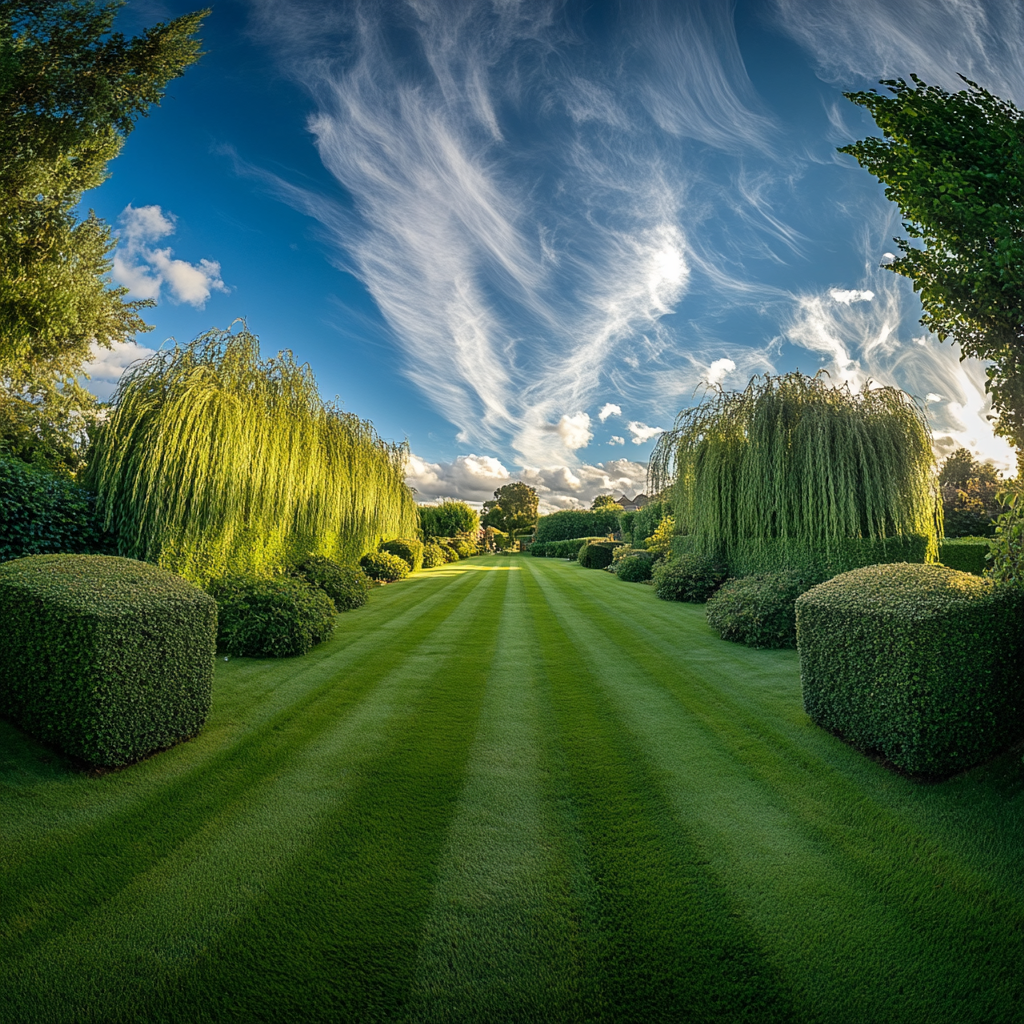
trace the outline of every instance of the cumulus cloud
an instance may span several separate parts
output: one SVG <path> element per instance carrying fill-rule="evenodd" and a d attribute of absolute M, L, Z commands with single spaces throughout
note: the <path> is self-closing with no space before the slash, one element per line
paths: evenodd
<path fill-rule="evenodd" d="M 647 465 L 625 459 L 616 459 L 590 465 L 583 464 L 572 467 L 557 465 L 542 467 L 524 466 L 520 475 L 522 480 L 536 489 L 543 503 L 553 509 L 589 507 L 598 494 L 627 492 L 631 497 L 646 487 Z"/>
<path fill-rule="evenodd" d="M 156 350 L 131 342 L 113 342 L 111 348 L 102 347 L 94 343 L 91 349 L 91 358 L 83 365 L 83 372 L 91 379 L 85 383 L 90 391 L 102 401 L 107 401 L 111 398 L 124 371 L 132 364 L 155 354 Z"/>
<path fill-rule="evenodd" d="M 854 302 L 870 301 L 874 299 L 874 292 L 870 290 L 854 290 L 830 289 L 829 294 L 832 299 L 836 302 L 845 305 L 849 305 Z"/>
<path fill-rule="evenodd" d="M 627 425 L 627 430 L 630 431 L 632 443 L 639 445 L 664 432 L 664 428 L 660 427 L 652 427 L 636 421 L 630 421 Z"/>
<path fill-rule="evenodd" d="M 731 373 L 737 369 L 735 361 L 729 358 L 721 358 L 712 362 L 709 367 L 706 378 L 707 382 L 711 384 L 719 384 Z"/>
<path fill-rule="evenodd" d="M 552 429 L 559 435 L 567 449 L 574 450 L 586 447 L 594 436 L 590 428 L 591 424 L 589 415 L 584 412 L 579 412 L 571 416 L 564 414 Z"/>
<path fill-rule="evenodd" d="M 406 483 L 417 491 L 417 499 L 427 501 L 451 498 L 479 503 L 492 499 L 495 490 L 513 479 L 509 471 L 499 459 L 491 456 L 461 455 L 449 463 L 432 463 L 412 453 L 407 464 Z"/>
<path fill-rule="evenodd" d="M 603 423 L 611 416 L 622 416 L 622 410 L 618 405 L 611 403 L 606 403 L 600 410 L 598 416 L 601 423 Z"/>
<path fill-rule="evenodd" d="M 607 443 L 612 446 L 619 445 L 624 445 L 625 441 L 623 437 L 616 435 L 612 435 L 609 439 Z"/>
<path fill-rule="evenodd" d="M 128 205 L 118 219 L 118 246 L 114 253 L 112 277 L 115 282 L 128 288 L 134 298 L 159 300 L 165 287 L 173 302 L 189 304 L 202 309 L 213 291 L 225 292 L 229 290 L 222 280 L 220 263 L 203 258 L 194 264 L 174 257 L 171 247 L 158 248 L 152 244 L 175 232 L 175 217 L 155 205 L 139 207 Z"/>

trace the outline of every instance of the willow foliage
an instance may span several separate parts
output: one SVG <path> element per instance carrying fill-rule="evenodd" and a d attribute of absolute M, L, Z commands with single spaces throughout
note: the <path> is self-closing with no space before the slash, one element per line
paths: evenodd
<path fill-rule="evenodd" d="M 930 434 L 923 416 L 908 395 L 892 387 L 876 387 L 858 395 L 821 377 L 794 373 L 753 379 L 742 393 L 710 389 L 700 404 L 679 414 L 673 429 L 661 435 L 650 462 L 650 486 L 656 491 L 671 485 L 677 519 L 694 535 L 695 551 L 767 561 L 768 549 L 828 553 L 850 538 L 885 539 L 919 534 L 929 538 L 929 558 L 937 556 L 936 537 L 941 509 L 937 497 Z"/>
<path fill-rule="evenodd" d="M 258 339 L 244 328 L 240 332 L 211 331 L 187 345 L 154 356 L 128 369 L 114 398 L 115 411 L 98 436 L 87 472 L 107 528 L 116 531 L 122 554 L 161 565 L 199 583 L 230 573 L 266 575 L 319 554 L 343 563 L 354 561 L 385 538 L 414 534 L 418 524 L 414 500 L 403 479 L 408 448 L 382 441 L 369 423 L 322 402 L 309 366 L 296 364 L 289 352 L 261 361 Z"/>

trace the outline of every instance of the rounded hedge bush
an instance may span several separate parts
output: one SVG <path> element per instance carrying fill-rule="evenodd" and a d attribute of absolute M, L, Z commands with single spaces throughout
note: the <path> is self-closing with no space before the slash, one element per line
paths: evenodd
<path fill-rule="evenodd" d="M 719 632 L 722 638 L 760 648 L 796 647 L 796 599 L 815 584 L 793 570 L 775 573 L 761 574 L 727 581 L 707 602 L 707 623 Z"/>
<path fill-rule="evenodd" d="M 690 552 L 668 561 L 661 561 L 654 566 L 652 576 L 656 596 L 662 599 L 698 603 L 704 603 L 714 594 L 726 579 L 727 573 L 725 567 L 711 557 Z"/>
<path fill-rule="evenodd" d="M 439 545 L 443 554 L 445 563 L 453 563 L 461 559 L 457 550 L 449 541 L 442 540 Z"/>
<path fill-rule="evenodd" d="M 415 538 L 399 538 L 384 542 L 379 545 L 379 550 L 396 555 L 404 560 L 408 565 L 411 572 L 423 568 L 423 557 L 424 547 L 423 542 Z"/>
<path fill-rule="evenodd" d="M 458 540 L 453 543 L 453 547 L 461 559 L 466 559 L 478 555 L 478 546 L 467 540 Z"/>
<path fill-rule="evenodd" d="M 652 557 L 645 554 L 632 554 L 618 561 L 616 572 L 618 578 L 627 582 L 643 582 L 651 579 L 654 567 L 654 561 Z"/>
<path fill-rule="evenodd" d="M 423 558 L 423 568 L 434 568 L 446 564 L 446 560 L 444 552 L 440 545 L 433 542 L 428 542 L 424 545 Z"/>
<path fill-rule="evenodd" d="M 361 559 L 360 564 L 368 577 L 381 583 L 388 583 L 398 581 L 406 578 L 410 572 L 409 564 L 402 558 L 388 552 L 370 552 Z"/>
<path fill-rule="evenodd" d="M 582 567 L 596 569 L 605 569 L 611 565 L 614 549 L 617 545 L 613 542 L 588 542 L 579 548 L 578 561 Z"/>
<path fill-rule="evenodd" d="M 333 601 L 323 590 L 295 577 L 280 576 L 272 578 L 230 577 L 213 581 L 208 589 L 218 605 L 218 646 L 230 655 L 252 657 L 284 657 L 301 655 L 330 637 L 335 625 L 336 611 Z"/>
<path fill-rule="evenodd" d="M 340 564 L 322 556 L 311 556 L 295 572 L 308 583 L 324 591 L 332 599 L 338 612 L 354 609 L 365 604 L 371 584 L 367 576 L 359 566 Z"/>

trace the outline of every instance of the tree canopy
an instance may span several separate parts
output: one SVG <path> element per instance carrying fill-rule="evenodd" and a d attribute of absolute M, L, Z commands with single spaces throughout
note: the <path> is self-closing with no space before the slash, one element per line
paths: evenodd
<path fill-rule="evenodd" d="M 481 521 L 484 526 L 494 527 L 506 533 L 513 533 L 533 527 L 537 523 L 539 499 L 536 490 L 523 482 L 517 481 L 503 486 L 494 491 L 494 499 L 484 503 L 484 514 Z"/>
<path fill-rule="evenodd" d="M 475 535 L 480 528 L 479 514 L 464 501 L 447 499 L 436 505 L 420 506 L 418 510 L 421 529 L 425 538 L 440 537 L 455 537 L 461 535 Z"/>
<path fill-rule="evenodd" d="M 206 10 L 154 26 L 131 40 L 111 30 L 120 1 L 109 0 L 0 0 L 0 375 L 10 388 L 39 392 L 78 375 L 94 341 L 105 346 L 149 329 L 138 312 L 152 302 L 126 300 L 127 289 L 109 286 L 110 253 L 115 244 L 108 226 L 91 212 L 80 221 L 74 211 L 85 191 L 105 181 L 107 163 L 117 155 L 136 121 L 160 100 L 167 84 L 201 56 L 196 34 Z"/>
<path fill-rule="evenodd" d="M 844 94 L 853 102 L 868 109 L 883 134 L 841 148 L 886 185 L 886 196 L 901 208 L 906 233 L 922 245 L 900 238 L 894 240 L 901 253 L 888 268 L 911 279 L 925 309 L 921 323 L 944 340 L 950 338 L 960 344 L 963 354 L 990 360 L 987 386 L 999 417 L 996 429 L 1020 450 L 1024 449 L 1024 113 L 965 78 L 967 88 L 953 95 L 912 75 L 913 87 L 902 79 L 881 81 L 891 96 L 872 91 Z"/>
<path fill-rule="evenodd" d="M 610 508 L 614 511 L 623 511 L 622 506 L 616 502 L 613 495 L 608 494 L 606 495 L 600 495 L 596 496 L 591 505 L 591 510 L 597 510 L 606 508 Z"/>
<path fill-rule="evenodd" d="M 673 428 L 660 437 L 650 461 L 650 479 L 657 491 L 671 484 L 677 522 L 685 523 L 699 552 L 755 562 L 783 553 L 786 558 L 813 552 L 826 556 L 849 539 L 926 536 L 932 556 L 937 555 L 936 520 L 940 508 L 934 486 L 934 458 L 925 417 L 904 392 L 888 387 L 871 388 L 858 395 L 823 378 L 792 374 L 754 378 L 742 393 L 711 388 L 699 405 L 681 412 Z"/>

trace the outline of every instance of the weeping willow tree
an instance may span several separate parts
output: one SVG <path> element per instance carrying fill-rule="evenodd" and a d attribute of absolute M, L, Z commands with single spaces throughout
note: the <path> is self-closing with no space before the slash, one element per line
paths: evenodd
<path fill-rule="evenodd" d="M 679 414 L 673 429 L 662 435 L 652 455 L 649 471 L 651 489 L 670 487 L 677 520 L 687 526 L 697 550 L 751 566 L 802 562 L 809 551 L 826 559 L 855 539 L 887 540 L 923 535 L 928 541 L 928 558 L 937 557 L 937 534 L 941 521 L 930 433 L 922 414 L 908 395 L 892 387 L 876 387 L 857 395 L 821 376 L 790 375 L 755 377 L 742 393 L 710 388 L 700 404 Z"/>
<path fill-rule="evenodd" d="M 105 525 L 116 533 L 122 554 L 161 565 L 201 584 L 226 573 L 271 574 L 314 554 L 348 562 L 375 548 L 381 539 L 414 534 L 418 522 L 414 500 L 403 480 L 408 447 L 381 441 L 370 423 L 322 402 L 310 367 L 296 364 L 289 352 L 261 361 L 258 339 L 244 328 L 238 332 L 211 331 L 185 346 L 157 354 L 129 369 L 114 396 L 115 410 L 100 432 L 85 475 L 97 494 Z"/>

